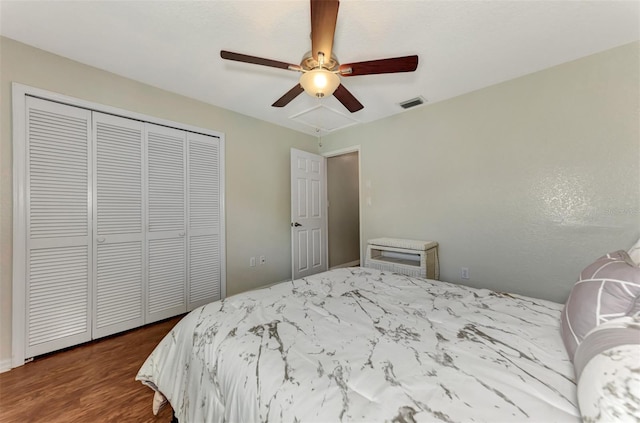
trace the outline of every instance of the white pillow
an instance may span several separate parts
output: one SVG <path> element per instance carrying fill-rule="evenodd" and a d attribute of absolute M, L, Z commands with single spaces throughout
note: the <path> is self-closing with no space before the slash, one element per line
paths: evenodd
<path fill-rule="evenodd" d="M 592 423 L 629 422 L 640 422 L 640 403 L 637 398 L 640 391 L 640 316 L 617 319 L 603 324 L 593 329 L 578 347 L 574 362 L 576 366 L 578 401 L 583 421 Z"/>
<path fill-rule="evenodd" d="M 628 253 L 630 257 L 636 264 L 636 265 L 640 265 L 640 238 L 628 251 Z"/>
<path fill-rule="evenodd" d="M 640 390 L 640 378 L 638 360 L 640 353 L 640 345 L 621 345 L 605 351 L 592 359 L 584 369 L 577 387 L 577 396 L 582 417 L 584 422 L 605 423 L 617 422 L 624 423 L 634 423 L 640 421 L 640 407 L 635 396 Z"/>

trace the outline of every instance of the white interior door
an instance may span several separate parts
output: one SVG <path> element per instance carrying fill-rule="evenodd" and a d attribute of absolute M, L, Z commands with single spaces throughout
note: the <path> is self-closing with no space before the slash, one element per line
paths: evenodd
<path fill-rule="evenodd" d="M 146 123 L 145 127 L 147 155 L 147 198 L 148 212 L 147 253 L 148 259 L 146 324 L 176 315 L 187 311 L 186 294 L 186 191 L 185 187 L 186 169 L 186 133 L 180 130 Z"/>
<path fill-rule="evenodd" d="M 90 303 L 92 284 L 90 268 L 91 247 L 90 196 L 89 183 L 91 172 L 91 145 L 89 141 L 91 134 L 91 111 L 29 97 L 26 102 L 27 112 L 26 137 L 27 141 L 26 234 L 26 340 L 25 357 L 31 357 L 91 340 Z"/>
<path fill-rule="evenodd" d="M 143 125 L 140 121 L 93 112 L 93 133 L 95 169 L 94 183 L 94 248 L 93 273 L 95 278 L 93 332 L 94 339 L 140 326 L 144 324 L 144 284 L 145 280 L 144 251 L 145 219 L 144 212 Z"/>
<path fill-rule="evenodd" d="M 188 264 L 187 268 L 188 294 L 187 310 L 192 310 L 197 307 L 221 299 L 221 232 L 220 175 L 221 171 L 220 160 L 220 138 L 193 133 L 188 133 L 187 138 L 187 207 L 188 221 L 187 242 Z"/>
<path fill-rule="evenodd" d="M 327 218 L 326 195 L 326 161 L 324 157 L 296 149 L 291 149 L 291 223 L 292 245 L 292 276 L 294 280 L 327 270 Z"/>

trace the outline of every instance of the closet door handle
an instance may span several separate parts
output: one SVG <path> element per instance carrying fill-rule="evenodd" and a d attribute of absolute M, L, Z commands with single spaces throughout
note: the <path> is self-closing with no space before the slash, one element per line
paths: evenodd
<path fill-rule="evenodd" d="M 105 238 L 103 237 L 99 237 L 98 239 L 97 237 L 97 242 L 99 243 L 103 243 L 105 240 Z"/>
<path fill-rule="evenodd" d="M 180 237 L 184 237 L 185 236 L 185 232 L 181 232 L 178 234 Z"/>

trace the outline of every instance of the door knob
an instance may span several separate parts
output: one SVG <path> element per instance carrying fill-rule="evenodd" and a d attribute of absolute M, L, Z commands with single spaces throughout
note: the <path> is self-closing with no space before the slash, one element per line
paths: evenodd
<path fill-rule="evenodd" d="M 299 223 L 297 222 L 293 223 L 290 225 L 293 227 L 298 227 L 303 226 Z"/>
<path fill-rule="evenodd" d="M 103 237 L 99 237 L 98 239 L 97 237 L 97 242 L 99 243 L 103 243 L 105 240 L 105 238 Z"/>

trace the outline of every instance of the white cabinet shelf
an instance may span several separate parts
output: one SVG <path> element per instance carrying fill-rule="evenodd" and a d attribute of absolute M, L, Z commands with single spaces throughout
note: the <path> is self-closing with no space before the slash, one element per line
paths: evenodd
<path fill-rule="evenodd" d="M 414 276 L 431 279 L 439 280 L 438 246 L 438 242 L 388 238 L 369 239 L 365 261 L 365 267 L 375 268 L 380 270 L 403 274 L 409 276 Z"/>

